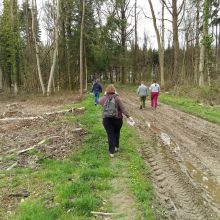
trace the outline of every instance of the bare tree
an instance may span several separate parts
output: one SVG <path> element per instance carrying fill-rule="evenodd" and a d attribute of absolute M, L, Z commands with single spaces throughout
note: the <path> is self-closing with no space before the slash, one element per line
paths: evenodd
<path fill-rule="evenodd" d="M 199 27 L 200 23 L 199 19 L 200 21 L 200 4 L 201 0 L 196 0 L 196 34 L 195 38 L 196 36 L 195 49 L 195 66 L 194 81 L 197 85 L 198 81 L 198 75 L 199 75 L 198 73 L 200 68 L 199 67 L 199 38 L 200 32 Z M 201 65 L 201 69 L 203 68 Z"/>
<path fill-rule="evenodd" d="M 159 53 L 159 60 L 160 68 L 161 84 L 162 88 L 164 85 L 164 26 L 162 29 L 162 41 L 161 43 L 161 39 L 159 31 L 157 26 L 157 22 L 156 17 L 155 15 L 153 6 L 151 0 L 148 0 L 150 7 L 152 15 L 154 28 L 156 33 L 158 47 Z M 164 4 L 162 2 L 162 11 L 164 11 L 163 8 L 164 8 Z M 163 15 L 164 15 L 162 12 L 162 23 L 163 21 Z"/>
<path fill-rule="evenodd" d="M 32 29 L 33 37 L 35 45 L 36 55 L 37 66 L 38 74 L 39 79 L 43 95 L 44 93 L 44 96 L 46 92 L 45 89 L 42 76 L 41 71 L 40 62 L 39 51 L 38 42 L 37 44 L 36 29 L 35 25 L 37 18 L 37 6 L 34 1 L 35 0 L 32 0 L 31 15 L 32 13 Z"/>
<path fill-rule="evenodd" d="M 47 89 L 47 95 L 49 96 L 51 93 L 51 88 L 53 80 L 55 69 L 57 59 L 58 51 L 58 39 L 59 25 L 60 9 L 60 0 L 57 0 L 56 11 L 56 18 L 54 27 L 55 37 L 55 48 L 53 54 L 53 59 L 51 68 L 50 73 Z"/>
<path fill-rule="evenodd" d="M 204 6 L 203 23 L 203 35 L 202 44 L 200 52 L 200 56 L 199 73 L 199 85 L 200 87 L 204 86 L 204 70 L 206 67 L 208 80 L 208 84 L 211 88 L 211 75 L 210 77 L 211 71 L 211 61 L 210 57 L 211 45 L 212 40 L 210 35 L 209 34 L 209 27 L 210 9 L 210 0 L 205 0 L 203 8 Z"/>
<path fill-rule="evenodd" d="M 184 8 L 185 2 L 185 0 L 182 0 L 182 1 L 179 7 L 178 6 L 178 0 L 172 0 L 172 4 L 170 5 L 168 5 L 167 1 L 163 0 L 162 1 L 171 15 L 172 16 L 172 20 L 173 38 L 173 48 L 174 52 L 173 61 L 173 81 L 175 84 L 178 83 L 179 79 L 179 67 L 178 69 L 179 62 L 178 64 L 179 58 L 179 39 L 178 28 L 181 22 L 181 20 L 182 18 L 179 19 L 180 15 Z"/>
<path fill-rule="evenodd" d="M 14 35 L 14 31 L 16 23 L 15 18 L 16 20 L 15 9 L 16 11 L 17 0 L 10 0 L 10 20 L 11 30 L 13 34 Z M 16 76 L 16 64 L 15 51 L 13 51 L 12 60 L 13 60 L 12 63 L 12 83 L 14 91 L 14 95 L 15 93 L 17 96 L 18 91 L 18 88 Z M 15 47 L 14 50 L 16 50 Z M 15 37 L 16 37 L 16 36 L 12 36 Z"/>
<path fill-rule="evenodd" d="M 134 51 L 134 66 L 133 79 L 133 83 L 137 82 L 136 81 L 137 75 L 137 51 L 138 47 L 137 38 L 137 0 L 135 0 L 135 4 L 134 8 L 135 12 L 134 18 L 135 16 L 135 33 L 134 48 L 135 46 Z"/>

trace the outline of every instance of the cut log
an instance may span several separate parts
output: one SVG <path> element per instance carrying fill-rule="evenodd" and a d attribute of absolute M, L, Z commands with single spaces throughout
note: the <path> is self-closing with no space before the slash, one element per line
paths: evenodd
<path fill-rule="evenodd" d="M 82 131 L 84 129 L 80 128 L 76 128 L 72 130 L 73 132 Z"/>
<path fill-rule="evenodd" d="M 9 121 L 13 121 L 28 120 L 43 119 L 43 117 L 41 116 L 38 116 L 34 117 L 23 117 L 9 118 L 4 118 L 0 119 L 0 121 L 4 121 L 2 122 L 7 121 L 5 122 Z"/>
<path fill-rule="evenodd" d="M 35 148 L 37 145 L 34 145 L 34 146 L 21 150 L 17 152 L 17 154 L 21 154 L 25 152 L 29 151 Z"/>
<path fill-rule="evenodd" d="M 11 165 L 11 166 L 6 169 L 6 170 L 10 170 L 14 168 L 16 165 L 17 167 L 17 162 L 15 162 L 15 163 Z"/>
<path fill-rule="evenodd" d="M 81 113 L 85 111 L 85 107 L 81 107 L 77 108 L 73 108 L 72 111 L 73 109 L 73 113 L 74 111 L 77 112 Z"/>
<path fill-rule="evenodd" d="M 56 115 L 68 113 L 68 112 L 71 113 L 77 112 L 78 113 L 83 113 L 85 111 L 85 107 L 81 107 L 79 108 L 71 108 L 73 109 L 59 111 L 51 112 L 46 113 L 41 116 L 27 117 L 12 117 L 0 118 L 0 122 L 3 121 L 1 122 L 14 121 L 27 120 L 44 119 L 44 116 Z"/>
<path fill-rule="evenodd" d="M 22 190 L 21 191 L 17 193 L 13 193 L 9 194 L 9 196 L 16 197 L 25 197 L 25 198 L 29 196 L 30 194 L 30 192 L 28 190 L 24 189 Z"/>
<path fill-rule="evenodd" d="M 50 115 L 48 116 L 52 115 L 57 114 L 62 114 L 70 112 L 72 112 L 72 109 L 68 110 L 64 110 L 60 111 L 50 112 L 45 113 L 45 115 Z"/>
<path fill-rule="evenodd" d="M 91 214 L 96 215 L 109 216 L 115 215 L 119 215 L 119 213 L 109 213 L 101 212 L 91 211 Z"/>

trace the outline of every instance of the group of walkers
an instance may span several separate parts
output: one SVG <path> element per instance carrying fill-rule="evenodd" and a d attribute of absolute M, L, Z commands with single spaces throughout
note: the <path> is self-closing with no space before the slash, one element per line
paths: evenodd
<path fill-rule="evenodd" d="M 157 80 L 153 80 L 153 82 L 150 86 L 149 89 L 151 92 L 151 108 L 152 110 L 156 110 L 157 106 L 157 102 L 160 90 L 160 86 L 159 85 L 156 81 Z M 148 90 L 147 86 L 145 86 L 143 81 L 142 81 L 140 86 L 138 87 L 137 94 L 139 95 L 140 99 L 140 109 L 145 108 L 145 105 L 146 99 L 148 95 Z"/>
<path fill-rule="evenodd" d="M 114 86 L 115 85 L 108 85 L 105 91 L 105 95 L 100 98 L 99 97 L 103 89 L 98 79 L 93 84 L 92 88 L 92 92 L 94 95 L 95 105 L 99 104 L 102 105 L 102 116 L 103 120 L 102 122 L 104 127 L 107 134 L 109 151 L 110 157 L 114 157 L 114 154 L 119 151 L 120 130 L 123 124 L 123 113 L 126 117 L 129 124 L 134 124 L 134 121 L 125 108 Z M 158 83 L 157 83 L 155 79 L 149 88 L 151 92 L 151 107 L 154 111 L 157 107 L 157 99 L 160 91 L 160 87 Z M 140 109 L 145 108 L 145 104 L 148 94 L 148 90 L 147 86 L 145 86 L 143 80 L 138 88 L 137 93 L 139 95 L 141 104 L 140 105 Z"/>

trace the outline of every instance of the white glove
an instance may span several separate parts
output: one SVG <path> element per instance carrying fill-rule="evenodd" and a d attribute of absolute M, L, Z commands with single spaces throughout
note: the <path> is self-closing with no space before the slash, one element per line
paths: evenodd
<path fill-rule="evenodd" d="M 135 122 L 132 117 L 129 117 L 127 120 L 127 122 L 130 126 L 134 126 L 135 124 Z"/>

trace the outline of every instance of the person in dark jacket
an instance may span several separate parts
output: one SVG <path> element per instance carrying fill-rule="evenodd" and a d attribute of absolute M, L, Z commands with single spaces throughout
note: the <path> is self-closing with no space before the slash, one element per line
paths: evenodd
<path fill-rule="evenodd" d="M 98 78 L 93 85 L 92 87 L 92 91 L 91 91 L 94 95 L 95 101 L 95 105 L 99 104 L 98 103 L 99 98 L 101 91 L 102 93 L 102 88 L 101 83 L 100 85 Z"/>
<path fill-rule="evenodd" d="M 103 118 L 103 125 L 105 129 L 107 134 L 108 140 L 109 149 L 110 157 L 114 157 L 114 153 L 118 151 L 119 147 L 120 132 L 123 122 L 123 114 L 131 121 L 133 121 L 134 120 L 130 117 L 117 93 L 115 88 L 113 85 L 109 85 L 106 89 L 105 95 L 99 99 L 99 104 L 103 106 L 105 105 L 106 101 L 110 98 L 115 98 L 115 103 L 117 110 L 117 116 L 115 117 L 105 117 L 104 112 L 102 116 Z"/>

